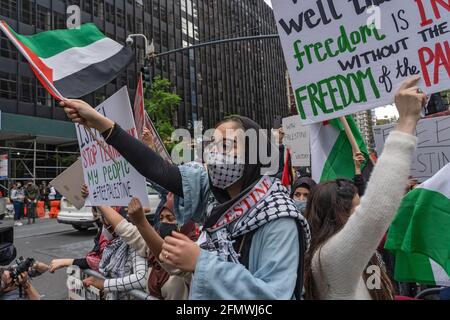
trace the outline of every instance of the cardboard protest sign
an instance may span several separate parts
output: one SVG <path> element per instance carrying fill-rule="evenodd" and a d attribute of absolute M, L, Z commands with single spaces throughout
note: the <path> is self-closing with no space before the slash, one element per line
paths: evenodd
<path fill-rule="evenodd" d="M 72 204 L 79 210 L 85 205 L 85 201 L 81 194 L 81 187 L 84 183 L 83 171 L 82 164 L 80 159 L 79 159 L 62 173 L 50 182 L 51 187 L 52 186 Z"/>
<path fill-rule="evenodd" d="M 310 124 L 393 103 L 396 90 L 404 80 L 413 75 L 421 74 L 423 79 L 419 85 L 427 94 L 442 91 L 450 87 L 450 2 L 441 0 L 409 0 L 395 1 L 379 0 L 375 1 L 353 0 L 344 1 L 330 0 L 305 1 L 291 0 L 273 0 L 273 7 L 286 61 L 288 67 L 299 114 L 304 124 Z M 370 7 L 374 2 L 378 7 Z"/>
<path fill-rule="evenodd" d="M 138 197 L 144 206 L 148 207 L 149 203 L 146 188 L 145 178 L 136 171 L 122 156 L 119 152 L 112 147 L 106 144 L 100 133 L 95 132 L 97 138 L 94 140 L 84 126 L 76 124 L 76 130 L 80 148 L 84 179 L 89 190 L 89 200 L 92 206 L 100 205 L 121 206 L 127 206 L 133 197 Z M 119 91 L 101 104 L 95 109 L 119 125 L 132 136 L 137 137 L 136 131 L 127 89 L 126 87 L 122 87 Z M 105 146 L 109 151 L 114 160 L 101 148 L 97 140 Z"/>
<path fill-rule="evenodd" d="M 293 166 L 298 167 L 309 167 L 311 164 L 310 160 L 311 156 L 310 147 L 310 131 L 308 126 L 303 126 L 300 121 L 300 117 L 296 116 L 285 118 L 282 119 L 282 124 L 283 130 L 285 134 L 284 139 L 284 143 L 291 151 L 292 155 L 291 160 Z"/>
<path fill-rule="evenodd" d="M 422 182 L 430 178 L 446 165 L 450 160 L 450 117 L 440 117 L 436 118 L 424 119 L 417 124 L 416 135 L 418 138 L 418 146 L 413 157 L 411 173 L 412 176 Z M 395 124 L 387 124 L 389 125 L 377 126 L 374 129 L 374 136 L 378 155 L 381 155 L 385 141 L 391 131 L 395 128 Z"/>

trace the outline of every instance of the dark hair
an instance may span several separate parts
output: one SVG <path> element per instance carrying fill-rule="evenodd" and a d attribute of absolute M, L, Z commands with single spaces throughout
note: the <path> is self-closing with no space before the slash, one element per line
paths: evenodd
<path fill-rule="evenodd" d="M 308 251 L 305 258 L 305 287 L 307 299 L 317 299 L 319 298 L 312 271 L 312 261 L 315 254 L 318 253 L 320 267 L 320 251 L 324 244 L 333 236 L 342 230 L 351 215 L 353 207 L 353 199 L 359 193 L 356 187 L 350 180 L 344 179 L 339 179 L 321 184 L 313 188 L 308 200 L 305 216 L 310 226 L 312 236 L 310 249 Z M 380 290 L 368 290 L 373 300 L 389 300 L 393 299 L 393 287 L 384 267 L 383 267 L 376 254 L 370 260 L 369 265 L 375 265 L 380 266 L 382 286 Z M 364 273 L 365 281 L 369 276 Z"/>
<path fill-rule="evenodd" d="M 7 285 L 6 284 L 5 282 L 4 284 L 2 277 L 3 279 L 3 275 L 6 270 L 7 269 L 1 268 L 0 269 L 0 295 L 2 295 Z"/>

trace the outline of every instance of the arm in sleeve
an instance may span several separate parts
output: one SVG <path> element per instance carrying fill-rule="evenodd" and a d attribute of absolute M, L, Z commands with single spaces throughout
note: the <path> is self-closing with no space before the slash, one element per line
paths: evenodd
<path fill-rule="evenodd" d="M 83 270 L 91 268 L 90 267 L 88 263 L 86 258 L 81 258 L 79 259 L 74 259 L 72 265 L 78 266 L 78 267 Z"/>
<path fill-rule="evenodd" d="M 353 182 L 355 185 L 357 187 L 359 196 L 361 197 L 364 195 L 365 189 L 365 182 L 364 177 L 360 174 L 356 174 L 353 179 Z"/>
<path fill-rule="evenodd" d="M 148 264 L 146 259 L 140 256 L 133 249 L 132 255 L 133 253 L 133 274 L 121 278 L 107 279 L 104 282 L 104 288 L 105 292 L 122 292 L 129 291 L 134 289 L 141 290 L 145 291 L 148 268 Z"/>
<path fill-rule="evenodd" d="M 201 299 L 262 300 L 289 300 L 293 298 L 296 282 L 299 259 L 299 236 L 295 220 L 290 218 L 282 218 L 268 223 L 256 231 L 253 238 L 250 250 L 249 270 L 240 264 L 220 260 L 216 254 L 202 249 L 197 264 L 193 277 L 191 293 L 192 299 Z"/>
<path fill-rule="evenodd" d="M 178 225 L 181 226 L 191 220 L 197 223 L 203 223 L 203 219 L 205 214 L 209 196 L 210 196 L 209 181 L 208 175 L 206 169 L 200 163 L 188 163 L 190 164 L 183 165 L 179 167 L 179 171 L 182 177 L 182 188 L 183 198 L 175 195 L 174 200 L 174 209 Z"/>
<path fill-rule="evenodd" d="M 146 258 L 148 255 L 149 250 L 144 240 L 140 234 L 136 226 L 124 219 L 116 226 L 114 231 L 118 236 L 122 238 L 125 242 L 137 252 L 139 256 Z"/>
<path fill-rule="evenodd" d="M 359 205 L 349 219 L 342 230 L 331 238 L 322 248 L 320 255 L 321 266 L 328 274 L 332 274 L 334 280 L 339 282 L 337 285 L 345 288 L 357 282 L 374 253 L 388 228 L 402 200 L 410 171 L 412 157 L 417 141 L 417 137 L 397 131 L 393 131 L 387 139 L 383 153 L 374 169 L 365 193 Z"/>
<path fill-rule="evenodd" d="M 116 124 L 110 136 L 106 142 L 115 148 L 137 171 L 145 177 L 161 186 L 179 196 L 183 196 L 182 192 L 181 177 L 178 167 L 166 161 L 159 155 L 150 148 L 137 139 L 130 135 L 119 126 Z M 108 134 L 108 129 L 103 135 Z"/>

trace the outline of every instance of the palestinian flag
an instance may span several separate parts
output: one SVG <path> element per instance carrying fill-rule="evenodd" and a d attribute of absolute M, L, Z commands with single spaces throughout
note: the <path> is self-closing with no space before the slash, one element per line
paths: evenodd
<path fill-rule="evenodd" d="M 353 159 L 353 152 L 351 144 L 348 138 L 344 127 L 338 118 L 333 120 L 318 124 L 312 124 L 310 134 L 311 144 L 312 178 L 317 182 L 323 182 L 337 179 L 338 178 L 345 178 L 352 179 L 355 174 L 355 167 Z M 357 144 L 364 155 L 366 159 L 366 163 L 362 167 L 363 173 L 369 158 L 369 154 L 366 145 L 352 116 L 347 116 L 346 118 Z"/>
<path fill-rule="evenodd" d="M 0 28 L 13 43 L 22 55 L 26 58 L 37 77 L 44 87 L 58 100 L 65 98 L 78 98 L 86 95 L 98 89 L 113 80 L 118 74 L 123 69 L 132 61 L 134 55 L 131 49 L 120 44 L 102 34 L 94 24 L 90 23 L 81 25 L 80 29 L 64 29 L 49 31 L 27 36 L 18 34 L 7 25 L 5 21 L 0 21 Z"/>
<path fill-rule="evenodd" d="M 395 280 L 402 282 L 415 282 L 434 285 L 450 286 L 450 163 L 434 176 L 406 195 L 389 230 L 385 248 L 392 251 L 396 256 L 395 275 Z"/>

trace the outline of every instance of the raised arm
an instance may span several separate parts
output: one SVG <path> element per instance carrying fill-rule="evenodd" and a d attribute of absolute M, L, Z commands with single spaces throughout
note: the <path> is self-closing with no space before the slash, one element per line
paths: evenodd
<path fill-rule="evenodd" d="M 320 266 L 328 270 L 327 274 L 339 275 L 333 280 L 341 282 L 341 287 L 345 288 L 357 282 L 377 248 L 396 212 L 404 195 L 404 190 L 408 180 L 413 153 L 418 140 L 413 135 L 422 108 L 426 102 L 426 96 L 415 87 L 418 77 L 405 82 L 396 97 L 396 103 L 400 116 L 398 124 L 396 128 L 387 139 L 383 153 L 375 167 L 365 193 L 359 205 L 349 219 L 342 230 L 330 239 L 323 247 L 318 258 L 312 263 L 317 264 L 319 260 L 328 262 Z"/>
<path fill-rule="evenodd" d="M 147 146 L 137 139 L 127 133 L 111 120 L 102 115 L 84 101 L 73 99 L 62 101 L 60 103 L 67 115 L 74 123 L 78 123 L 90 128 L 94 128 L 104 135 L 106 142 L 114 147 L 137 171 L 150 180 L 181 197 L 183 196 L 181 177 L 178 167 L 167 162 Z"/>

